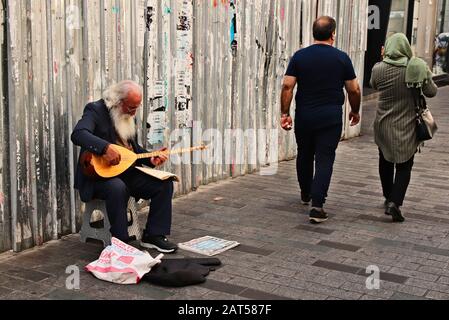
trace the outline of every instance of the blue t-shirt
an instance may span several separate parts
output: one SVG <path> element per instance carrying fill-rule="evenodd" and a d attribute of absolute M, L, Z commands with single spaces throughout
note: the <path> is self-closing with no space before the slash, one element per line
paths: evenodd
<path fill-rule="evenodd" d="M 296 122 L 303 127 L 317 128 L 340 124 L 342 123 L 342 106 L 345 100 L 345 96 L 343 90 L 345 81 L 355 79 L 356 76 L 353 65 L 348 55 L 344 52 L 330 45 L 316 44 L 299 51 L 295 53 L 291 60 L 287 70 L 286 75 L 296 77 L 298 88 L 296 96 Z"/>

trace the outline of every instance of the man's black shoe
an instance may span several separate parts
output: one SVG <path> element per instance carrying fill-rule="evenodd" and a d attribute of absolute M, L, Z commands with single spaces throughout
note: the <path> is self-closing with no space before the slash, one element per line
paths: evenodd
<path fill-rule="evenodd" d="M 172 243 L 164 236 L 152 236 L 144 235 L 142 238 L 141 243 L 140 245 L 145 248 L 150 249 L 155 249 L 163 253 L 173 253 L 177 251 L 178 247 L 176 244 Z"/>
<path fill-rule="evenodd" d="M 403 216 L 401 211 L 398 206 L 394 203 L 393 202 L 389 202 L 386 209 L 385 214 L 390 215 L 392 216 L 393 222 L 404 222 L 405 220 L 404 216 Z"/>
<path fill-rule="evenodd" d="M 310 204 L 311 198 L 310 194 L 301 193 L 301 201 L 303 205 L 308 205 Z"/>
<path fill-rule="evenodd" d="M 309 219 L 312 224 L 317 224 L 322 223 L 328 220 L 328 216 L 326 212 L 322 209 L 313 208 L 310 212 Z"/>

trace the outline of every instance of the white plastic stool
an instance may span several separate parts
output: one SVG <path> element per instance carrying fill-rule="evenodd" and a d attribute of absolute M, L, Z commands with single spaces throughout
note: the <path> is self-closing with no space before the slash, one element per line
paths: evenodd
<path fill-rule="evenodd" d="M 83 221 L 80 233 L 82 243 L 83 242 L 87 242 L 87 239 L 93 239 L 102 241 L 105 247 L 111 244 L 111 236 L 110 229 L 111 227 L 107 213 L 105 201 L 96 199 L 86 203 L 85 211 L 83 217 Z M 137 207 L 135 199 L 131 197 L 128 203 L 128 208 L 127 212 L 128 220 L 128 232 L 130 237 L 135 236 L 137 240 L 141 240 L 142 231 L 139 224 L 137 212 Z"/>

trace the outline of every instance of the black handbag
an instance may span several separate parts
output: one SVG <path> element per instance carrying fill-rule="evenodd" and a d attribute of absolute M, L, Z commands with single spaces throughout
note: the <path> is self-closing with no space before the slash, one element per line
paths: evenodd
<path fill-rule="evenodd" d="M 421 89 L 412 89 L 414 99 L 416 114 L 416 131 L 417 139 L 421 142 L 431 140 L 434 136 L 438 129 L 438 127 L 427 105 L 426 99 L 422 93 Z"/>

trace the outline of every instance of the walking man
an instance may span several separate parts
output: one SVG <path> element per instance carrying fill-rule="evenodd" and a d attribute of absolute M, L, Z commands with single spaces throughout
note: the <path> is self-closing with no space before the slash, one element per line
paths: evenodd
<path fill-rule="evenodd" d="M 298 181 L 300 186 L 302 203 L 307 206 L 312 200 L 310 215 L 310 223 L 321 223 L 327 221 L 329 215 L 323 210 L 332 176 L 337 147 L 341 138 L 343 122 L 343 105 L 345 101 L 344 86 L 348 94 L 351 110 L 349 118 L 353 127 L 360 122 L 359 112 L 361 100 L 361 92 L 352 62 L 347 54 L 333 47 L 336 35 L 336 22 L 332 17 L 324 16 L 315 21 L 313 27 L 314 44 L 295 53 L 291 60 L 285 75 L 281 95 L 281 125 L 283 129 L 288 131 L 293 129 L 293 121 L 289 111 L 295 88 L 297 84 L 295 122 L 294 128 L 298 147 L 297 168 Z"/>

